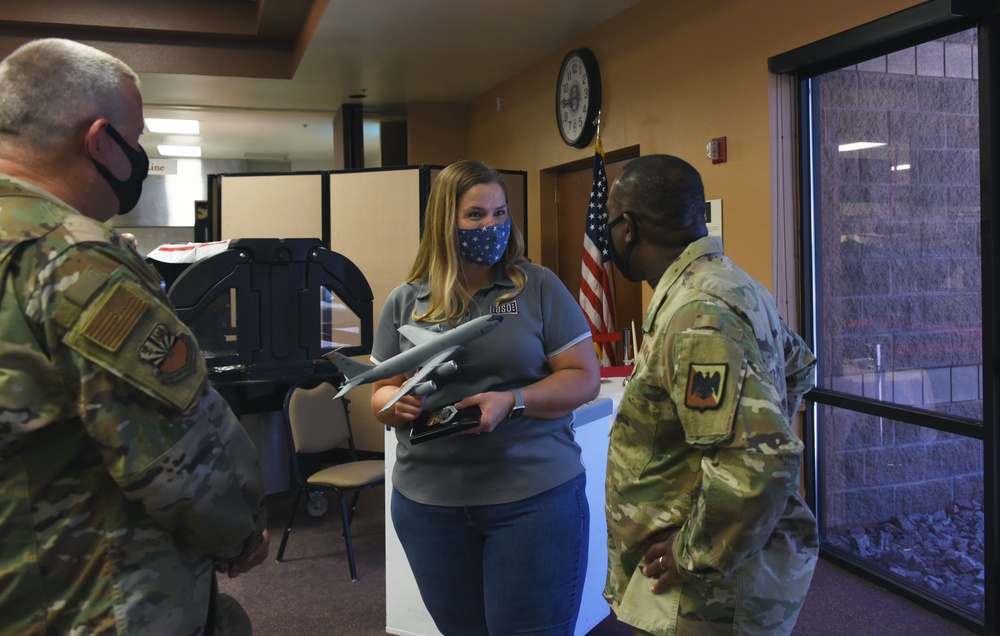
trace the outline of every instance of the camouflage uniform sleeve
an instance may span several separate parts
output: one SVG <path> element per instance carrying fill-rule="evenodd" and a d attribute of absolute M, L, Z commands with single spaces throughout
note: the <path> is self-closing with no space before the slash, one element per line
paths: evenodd
<path fill-rule="evenodd" d="M 801 403 L 803 395 L 815 386 L 815 368 L 818 360 L 801 337 L 789 328 L 782 319 L 781 323 L 785 366 L 785 373 L 787 388 L 787 415 L 789 419 L 793 418 Z"/>
<path fill-rule="evenodd" d="M 691 457 L 692 469 L 699 473 L 699 481 L 692 496 L 692 512 L 680 528 L 673 550 L 677 564 L 689 575 L 706 580 L 725 577 L 762 548 L 782 514 L 789 498 L 797 491 L 802 444 L 790 431 L 784 408 L 785 399 L 762 364 L 752 330 L 724 310 L 715 309 L 719 314 L 700 317 L 692 327 L 676 334 L 669 357 L 676 361 L 667 383 L 689 446 L 698 452 Z"/>
<path fill-rule="evenodd" d="M 44 338 L 54 363 L 71 386 L 78 386 L 77 411 L 91 438 L 98 444 L 109 474 L 121 487 L 126 497 L 141 504 L 148 515 L 193 549 L 225 561 L 253 549 L 266 525 L 264 487 L 255 447 L 228 405 L 208 383 L 204 361 L 193 335 L 179 319 L 156 284 L 144 278 L 107 244 L 83 243 L 62 252 L 48 267 L 26 283 L 30 292 L 26 300 L 28 313 L 45 331 Z"/>

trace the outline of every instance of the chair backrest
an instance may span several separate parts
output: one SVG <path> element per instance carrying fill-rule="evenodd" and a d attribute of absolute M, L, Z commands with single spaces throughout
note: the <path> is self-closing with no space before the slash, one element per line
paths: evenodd
<path fill-rule="evenodd" d="M 285 417 L 290 435 L 292 448 L 295 453 L 317 453 L 331 450 L 348 441 L 353 455 L 353 440 L 344 398 L 333 399 L 338 390 L 328 381 L 321 380 L 314 386 L 309 386 L 314 383 L 307 380 L 299 383 L 289 389 L 285 402 Z"/>

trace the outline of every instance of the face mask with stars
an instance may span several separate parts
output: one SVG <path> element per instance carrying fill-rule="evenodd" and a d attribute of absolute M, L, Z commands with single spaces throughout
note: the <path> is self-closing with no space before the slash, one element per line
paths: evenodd
<path fill-rule="evenodd" d="M 491 266 L 498 262 L 504 253 L 509 239 L 511 222 L 509 217 L 503 224 L 486 226 L 473 229 L 458 229 L 460 255 L 467 261 L 476 265 Z"/>

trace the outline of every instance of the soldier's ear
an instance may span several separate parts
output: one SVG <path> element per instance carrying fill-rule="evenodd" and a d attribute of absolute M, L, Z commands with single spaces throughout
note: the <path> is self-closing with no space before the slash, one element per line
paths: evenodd
<path fill-rule="evenodd" d="M 95 161 L 105 166 L 109 165 L 111 153 L 115 144 L 105 131 L 105 127 L 109 125 L 107 120 L 103 118 L 99 118 L 93 122 L 87 129 L 84 136 L 84 140 L 85 152 Z"/>

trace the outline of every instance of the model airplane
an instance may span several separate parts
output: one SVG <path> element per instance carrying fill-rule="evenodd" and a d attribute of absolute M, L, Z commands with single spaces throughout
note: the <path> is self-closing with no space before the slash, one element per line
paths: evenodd
<path fill-rule="evenodd" d="M 425 396 L 436 390 L 436 383 L 427 379 L 431 372 L 443 377 L 457 371 L 457 364 L 449 358 L 462 346 L 494 329 L 504 320 L 502 315 L 485 315 L 447 331 L 420 328 L 410 325 L 404 325 L 399 328 L 400 333 L 416 345 L 412 348 L 375 365 L 361 363 L 334 352 L 325 355 L 343 374 L 345 378 L 335 399 L 344 395 L 356 386 L 393 377 L 420 368 L 413 376 L 405 382 L 396 394 L 379 412 L 384 412 L 404 396 L 410 394 Z"/>

